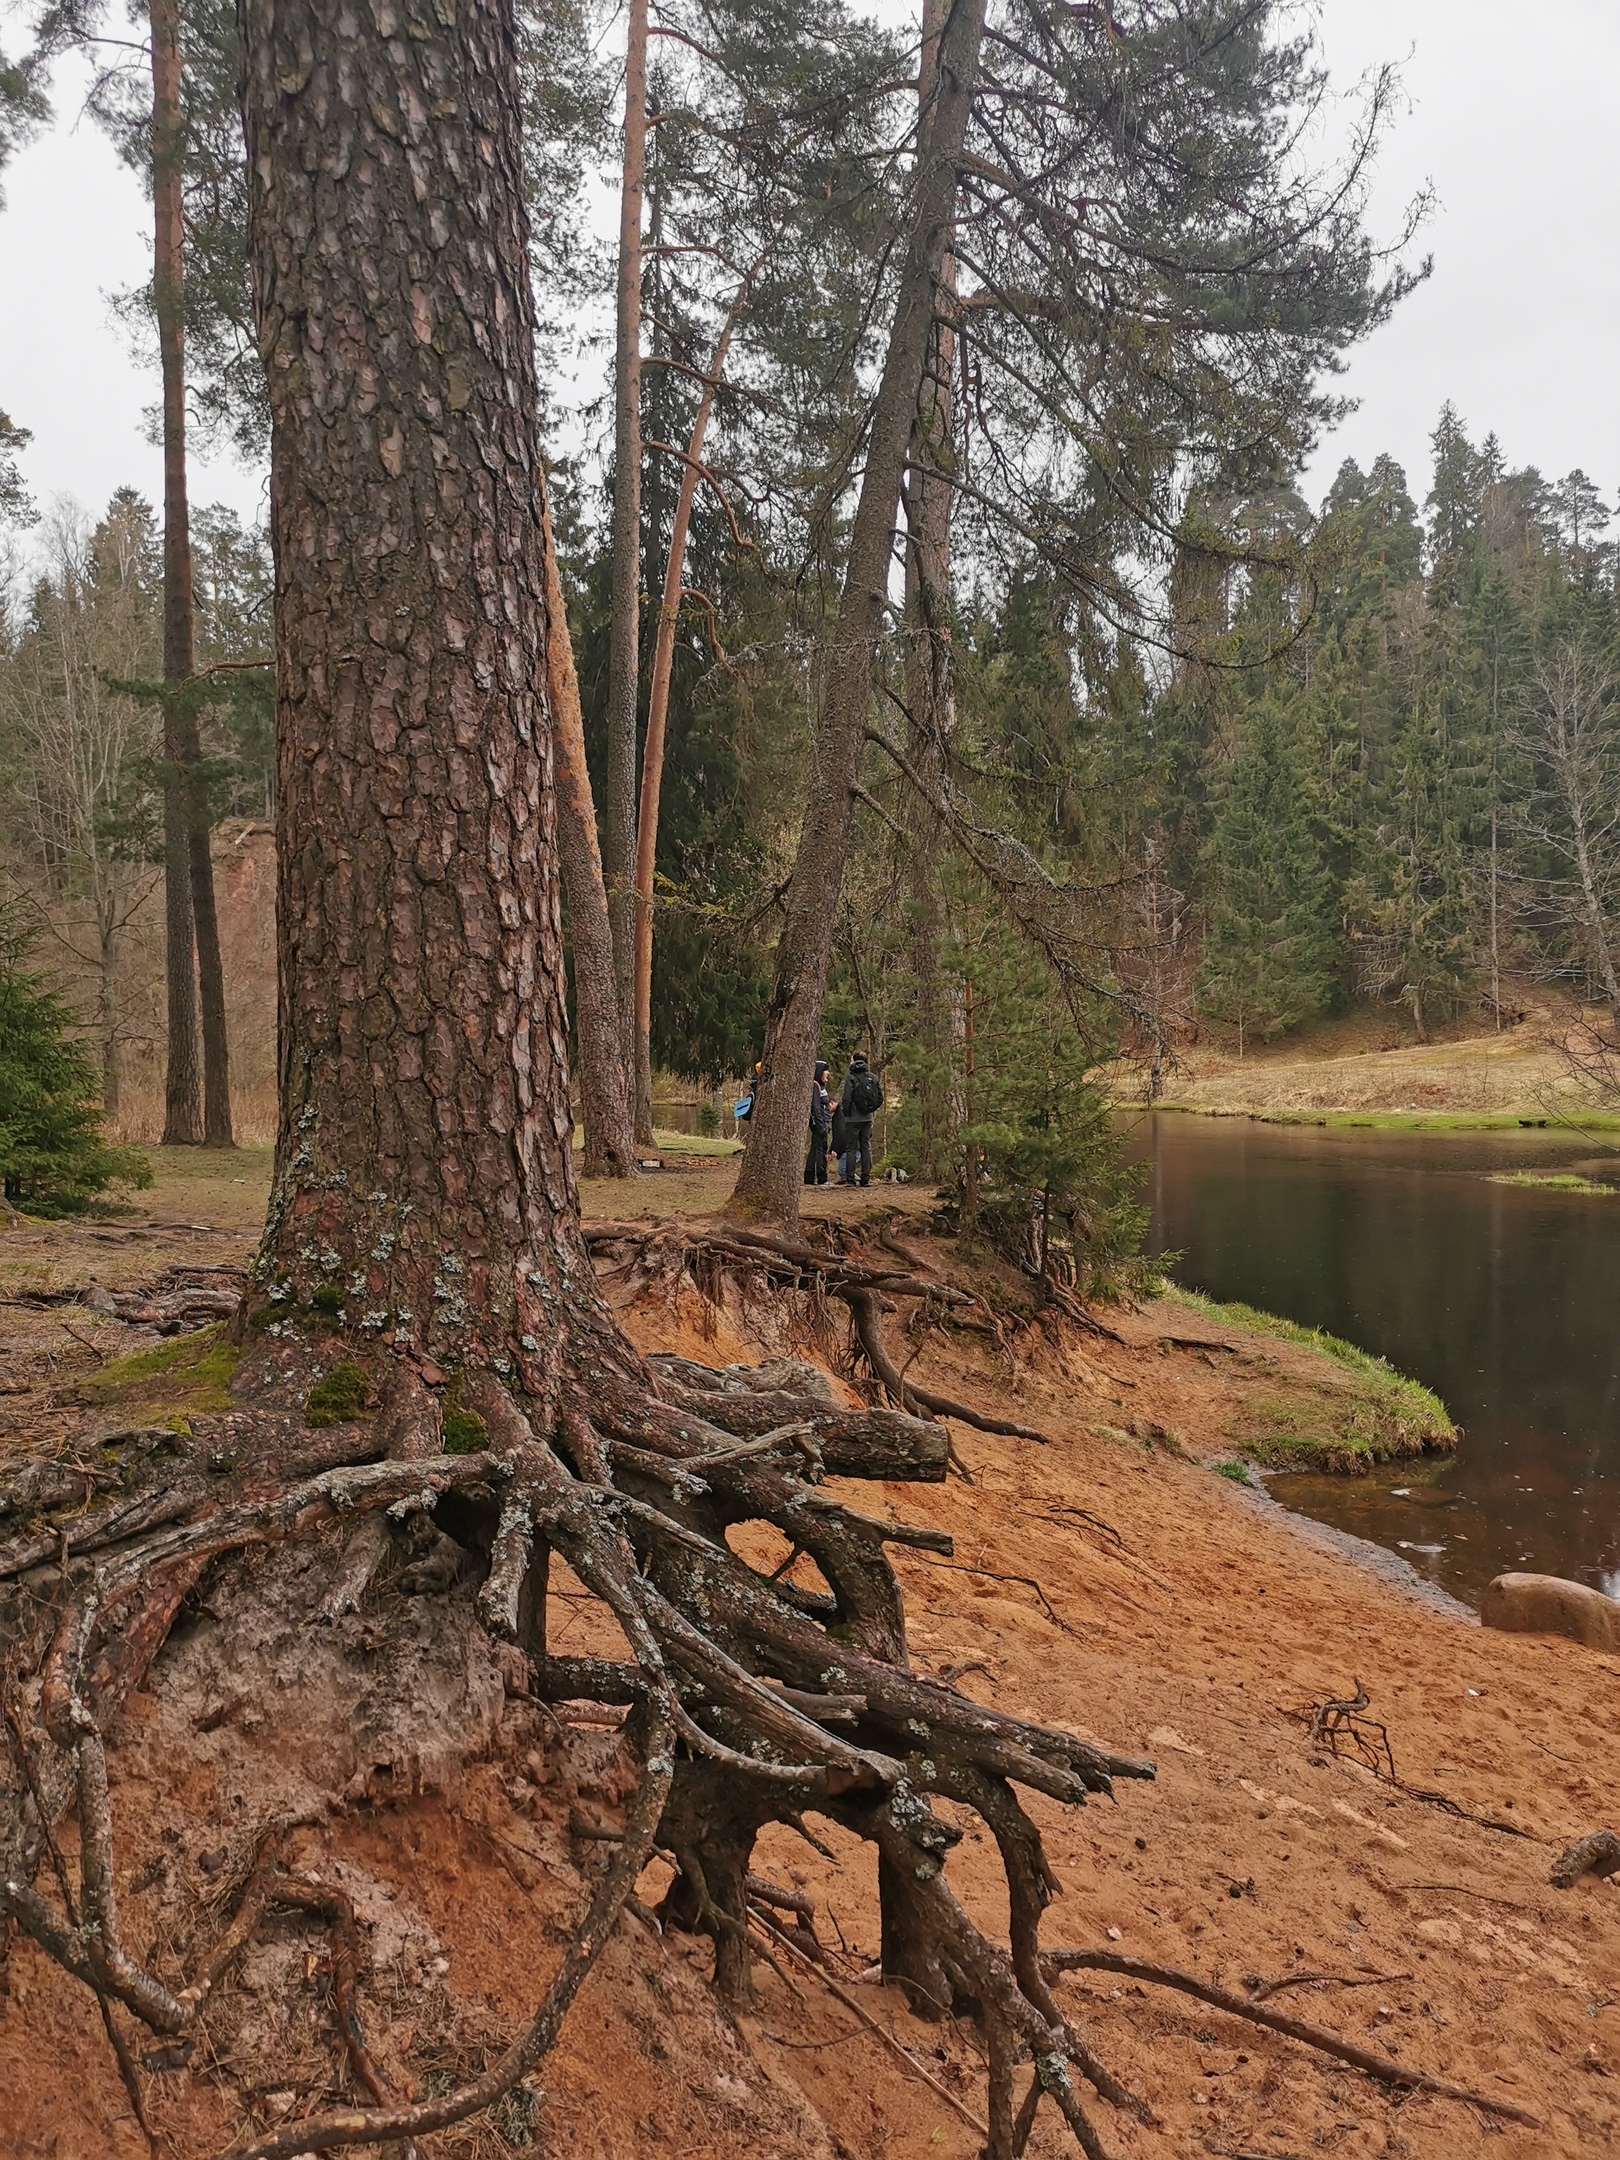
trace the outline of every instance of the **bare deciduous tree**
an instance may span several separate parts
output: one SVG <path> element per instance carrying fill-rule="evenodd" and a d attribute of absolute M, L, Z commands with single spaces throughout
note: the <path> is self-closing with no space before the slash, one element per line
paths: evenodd
<path fill-rule="evenodd" d="M 72 509 L 58 509 L 47 518 L 43 537 L 45 569 L 15 653 L 0 673 L 0 728 L 16 770 L 11 796 L 18 843 L 10 878 L 92 989 L 104 1104 L 111 1114 L 119 1107 L 119 1049 L 125 1023 L 119 976 L 124 932 L 157 878 L 119 837 L 139 775 L 157 747 L 153 709 L 111 686 L 150 673 L 160 629 L 152 586 L 152 533 L 144 504 L 122 495 L 94 533 Z"/>
<path fill-rule="evenodd" d="M 1525 759 L 1531 781 L 1513 815 L 1529 899 L 1527 926 L 1541 930 L 1554 968 L 1579 967 L 1589 991 L 1601 997 L 1614 1021 L 1620 1022 L 1620 717 L 1616 679 L 1603 654 L 1590 639 L 1577 635 L 1557 644 L 1538 665 L 1517 725 L 1508 732 L 1509 746 Z"/>

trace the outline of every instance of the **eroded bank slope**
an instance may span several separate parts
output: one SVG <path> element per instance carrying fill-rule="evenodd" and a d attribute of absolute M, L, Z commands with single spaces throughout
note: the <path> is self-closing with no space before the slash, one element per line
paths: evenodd
<path fill-rule="evenodd" d="M 854 1504 L 950 1530 L 955 1558 L 900 1553 L 917 1658 L 967 1691 L 1158 1758 L 1159 1780 L 1072 1815 L 1033 1799 L 1061 1885 L 1043 1939 L 1113 1948 L 1190 1969 L 1231 1989 L 1298 1976 L 1274 2003 L 1540 2115 L 1545 2128 L 1493 2130 L 1455 2102 L 1393 2096 L 1289 2043 L 1178 1997 L 1097 1976 L 1061 1984 L 1092 2045 L 1159 2113 L 1157 2130 L 1101 2110 L 1116 2154 L 1588 2155 L 1620 2138 L 1620 1889 L 1591 1881 L 1561 1894 L 1545 1884 L 1555 1852 L 1614 1813 L 1617 1661 L 1561 1643 L 1498 1636 L 1428 1608 L 1315 1544 L 1201 1462 L 1233 1446 L 1232 1420 L 1279 1379 L 1151 1310 L 1120 1325 L 1123 1343 L 1056 1325 L 1023 1335 L 1005 1362 L 971 1338 L 930 1339 L 914 1371 L 1051 1434 L 1047 1446 L 955 1430 L 973 1484 L 851 1491 Z M 440 2141 L 441 2151 L 492 2160 L 537 2138 L 586 2160 L 634 2154 L 970 2156 L 984 2087 L 971 2025 L 924 2023 L 866 1974 L 878 1940 L 870 1858 L 835 1830 L 829 1859 L 773 1830 L 758 1865 L 813 1898 L 839 1989 L 915 2058 L 908 2065 L 816 1974 L 785 1954 L 757 1968 L 757 2012 L 732 2025 L 706 1995 L 707 1948 L 628 1917 L 540 2082 L 490 2130 Z M 358 1801 L 319 1832 L 360 1913 L 370 1964 L 361 2011 L 389 2074 L 424 2087 L 521 2019 L 557 1955 L 561 1932 L 615 1823 L 615 1781 L 588 1728 L 564 1733 L 518 1692 L 499 1711 L 494 1757 L 453 1787 Z M 185 1793 L 165 1788 L 185 1642 L 131 1707 L 115 1760 L 135 1937 L 162 1926 L 164 1886 L 222 1879 L 289 1746 L 268 1702 L 191 1708 Z M 184 2160 L 217 2150 L 233 2117 L 219 2092 L 280 2079 L 254 2102 L 268 2121 L 340 2079 L 319 1941 L 288 1926 L 249 1954 L 235 2011 L 190 2056 L 142 2071 L 155 2121 Z M 66 2159 L 143 2151 L 88 1999 L 24 1945 L 14 1953 L 0 2030 L 0 2119 L 7 2151 Z M 639 1342 L 717 1361 L 808 1347 L 781 1313 L 735 1303 L 719 1314 L 685 1289 L 624 1314 Z M 1313 1742 L 1299 1714 L 1361 1682 L 1403 1783 L 1449 1802 L 1420 1801 Z M 8 1370 L 31 1376 L 50 1330 L 60 1379 L 131 1331 L 79 1308 L 7 1308 L 30 1336 Z M 1000 1869 L 971 1835 L 950 1864 L 963 1899 L 997 1931 Z M 559 1570 L 550 1622 L 556 1649 L 590 1649 L 597 1620 Z M 33 1392 L 8 1399 L 15 1448 L 35 1418 Z M 38 1416 L 40 1436 L 80 1414 L 66 1404 Z M 175 1841 L 175 1821 L 207 1822 L 195 1848 Z M 663 1887 L 657 1866 L 641 1888 L 649 1908 Z M 1045 2125 L 1030 2150 L 1064 2149 Z"/>

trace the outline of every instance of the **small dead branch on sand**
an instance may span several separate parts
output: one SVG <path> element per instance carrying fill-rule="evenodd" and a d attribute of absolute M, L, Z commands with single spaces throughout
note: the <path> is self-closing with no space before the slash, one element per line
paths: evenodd
<path fill-rule="evenodd" d="M 1371 1701 L 1363 1683 L 1357 1678 L 1353 1697 L 1329 1698 L 1283 1714 L 1307 1726 L 1311 1742 L 1326 1747 L 1335 1757 L 1346 1753 L 1374 1774 L 1393 1785 L 1397 1780 L 1386 1725 L 1363 1716 Z"/>
<path fill-rule="evenodd" d="M 1120 1953 L 1080 1949 L 1056 1949 L 1042 1953 L 1041 1962 L 1055 1973 L 1088 1970 L 1110 1972 L 1182 1992 L 1223 2011 L 1296 2040 L 1359 2069 L 1380 2083 L 1455 2100 L 1504 2119 L 1539 2130 L 1542 2120 L 1527 2111 L 1401 2063 L 1392 2058 L 1361 2047 L 1321 2027 L 1232 1994 L 1192 1974 Z"/>
<path fill-rule="evenodd" d="M 1442 1792 L 1409 1784 L 1397 1774 L 1386 1725 L 1362 1715 L 1371 1701 L 1362 1682 L 1357 1678 L 1353 1697 L 1327 1699 L 1295 1710 L 1279 1707 L 1281 1715 L 1307 1726 L 1311 1741 L 1328 1749 L 1335 1757 L 1351 1759 L 1374 1777 L 1410 1799 L 1437 1808 L 1456 1819 L 1465 1820 L 1500 1833 L 1535 1840 L 1535 1833 L 1520 1825 L 1476 1813 Z"/>

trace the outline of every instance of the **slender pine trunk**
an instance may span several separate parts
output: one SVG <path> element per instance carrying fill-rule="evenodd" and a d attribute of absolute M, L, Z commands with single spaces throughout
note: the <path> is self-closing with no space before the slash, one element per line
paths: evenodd
<path fill-rule="evenodd" d="M 956 258 L 948 245 L 940 269 L 939 302 L 914 425 L 906 495 L 905 675 L 913 763 L 926 777 L 935 800 L 943 799 L 950 741 L 955 725 L 951 574 L 951 524 L 955 496 L 950 476 L 954 439 L 953 373 L 956 361 L 956 331 L 951 317 L 957 289 Z M 905 872 L 906 963 L 918 1060 L 919 1175 L 936 1181 L 948 1175 L 954 1150 L 951 1111 L 950 1054 L 953 1019 L 942 962 L 941 865 L 947 839 L 938 810 L 916 791 L 908 791 L 903 819 L 909 836 Z M 946 16 L 946 0 L 924 0 L 919 71 L 919 126 L 926 124 L 937 89 L 939 47 Z"/>
<path fill-rule="evenodd" d="M 616 314 L 614 472 L 604 853 L 622 1050 L 629 1059 L 636 1039 L 634 978 L 637 757 L 641 583 L 641 419 L 642 229 L 647 127 L 648 0 L 629 0 Z M 638 1128 L 650 1140 L 650 1102 L 634 1105 Z"/>
<path fill-rule="evenodd" d="M 542 484 L 540 503 L 545 554 L 547 675 L 552 712 L 552 746 L 557 806 L 557 841 L 572 949 L 585 1176 L 634 1176 L 635 1148 L 619 1024 L 610 922 L 585 745 L 580 696 L 547 492 Z"/>
<path fill-rule="evenodd" d="M 171 779 L 165 790 L 165 859 L 168 995 L 171 1029 L 165 1139 L 233 1145 L 223 978 L 196 709 L 185 694 L 196 673 L 194 593 L 186 473 L 184 334 L 183 110 L 178 0 L 149 0 L 153 92 L 154 298 L 161 370 L 164 478 L 164 610 L 165 756 Z M 200 991 L 202 1026 L 202 1119 L 197 1131 L 193 959 Z"/>
<path fill-rule="evenodd" d="M 729 1213 L 791 1225 L 797 1222 L 808 1097 L 828 975 L 834 920 L 847 853 L 857 778 L 870 711 L 908 446 L 931 341 L 940 278 L 955 202 L 957 165 L 965 140 L 984 24 L 985 0 L 953 0 L 941 35 L 937 94 L 920 145 L 915 204 L 874 414 L 829 661 L 827 703 L 817 744 L 768 1008 L 758 1103 Z"/>
<path fill-rule="evenodd" d="M 164 744 L 165 784 L 163 789 L 166 1030 L 165 1110 L 163 1145 L 199 1145 L 203 1137 L 194 940 L 185 825 L 185 795 L 178 779 L 179 758 L 172 734 L 166 723 Z"/>
<path fill-rule="evenodd" d="M 738 286 L 715 347 L 692 428 L 676 501 L 655 640 L 642 759 L 634 864 L 635 933 L 634 944 L 634 991 L 636 1094 L 638 1133 L 644 1105 L 650 1139 L 651 1070 L 650 1043 L 655 871 L 661 793 L 673 659 L 683 590 L 687 540 L 708 425 L 734 331 L 753 273 Z"/>

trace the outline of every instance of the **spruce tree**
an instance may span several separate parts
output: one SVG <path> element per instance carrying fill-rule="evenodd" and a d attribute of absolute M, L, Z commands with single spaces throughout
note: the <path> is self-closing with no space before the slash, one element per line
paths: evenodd
<path fill-rule="evenodd" d="M 1277 704 L 1268 697 L 1250 715 L 1246 743 L 1231 768 L 1205 864 L 1209 884 L 1208 931 L 1200 994 L 1206 1011 L 1236 1027 L 1240 1051 L 1256 1033 L 1269 1040 L 1326 1008 L 1333 995 L 1336 974 L 1331 892 L 1292 743 Z"/>

